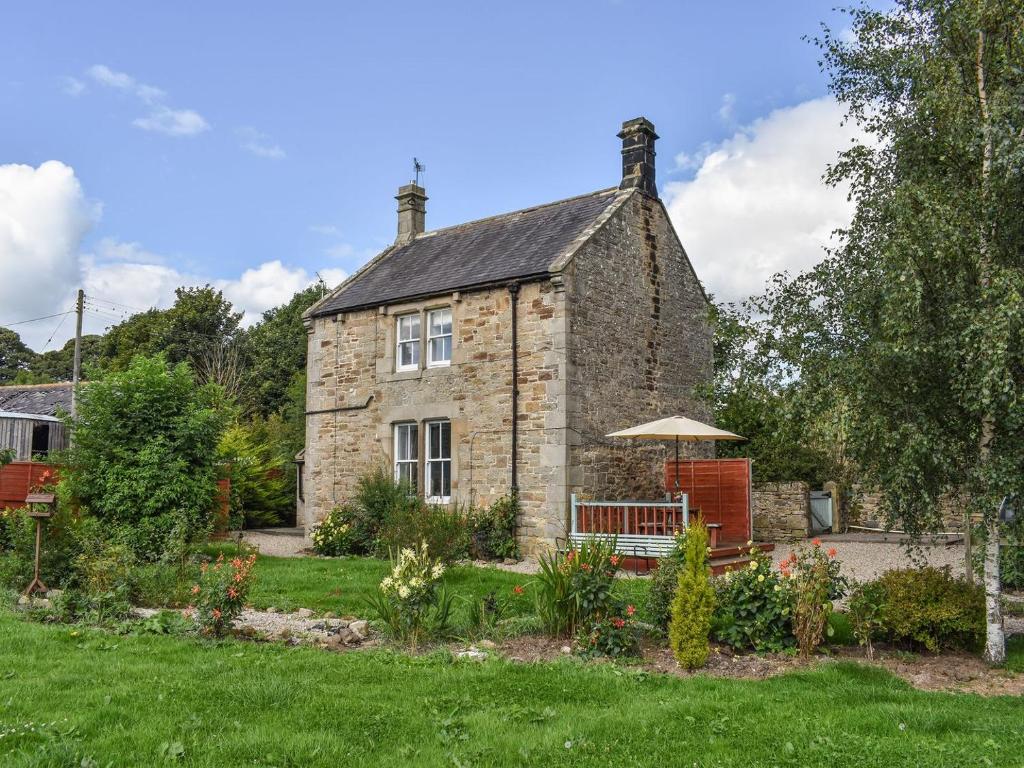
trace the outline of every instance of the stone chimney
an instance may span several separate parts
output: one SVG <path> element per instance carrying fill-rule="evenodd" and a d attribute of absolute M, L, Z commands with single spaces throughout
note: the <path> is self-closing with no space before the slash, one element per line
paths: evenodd
<path fill-rule="evenodd" d="M 400 187 L 396 200 L 398 200 L 398 223 L 396 244 L 402 244 L 410 242 L 418 235 L 425 231 L 425 205 L 427 198 L 425 189 L 414 183 L 411 183 Z"/>
<path fill-rule="evenodd" d="M 622 142 L 622 178 L 620 189 L 636 188 L 653 197 L 658 197 L 655 176 L 655 142 L 658 137 L 651 122 L 642 116 L 623 123 L 622 129 L 618 135 Z"/>

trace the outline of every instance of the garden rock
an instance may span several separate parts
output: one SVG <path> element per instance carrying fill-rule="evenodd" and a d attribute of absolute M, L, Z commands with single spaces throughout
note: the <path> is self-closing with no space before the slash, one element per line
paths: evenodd
<path fill-rule="evenodd" d="M 365 639 L 369 633 L 368 622 L 364 620 L 357 620 L 348 624 L 349 629 L 356 635 L 358 636 L 360 640 Z"/>
<path fill-rule="evenodd" d="M 460 651 L 455 654 L 457 658 L 461 658 L 478 661 L 485 660 L 489 655 L 485 652 L 480 650 L 474 646 L 470 646 L 467 650 Z"/>
<path fill-rule="evenodd" d="M 50 589 L 46 595 L 47 599 L 54 600 L 61 598 L 64 594 L 63 590 L 57 589 Z"/>
<path fill-rule="evenodd" d="M 299 608 L 295 613 L 296 616 L 300 618 L 308 618 L 313 616 L 313 610 L 306 608 Z"/>

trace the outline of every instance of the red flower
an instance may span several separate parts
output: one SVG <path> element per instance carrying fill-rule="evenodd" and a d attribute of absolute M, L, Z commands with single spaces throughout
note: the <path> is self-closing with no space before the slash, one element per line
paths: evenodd
<path fill-rule="evenodd" d="M 812 541 L 812 545 L 816 547 L 820 547 L 822 542 L 821 542 L 820 538 L 814 538 Z"/>
<path fill-rule="evenodd" d="M 620 558 L 616 555 L 612 555 L 609 559 L 611 564 L 614 566 L 618 566 L 620 561 Z"/>
<path fill-rule="evenodd" d="M 220 610 L 215 608 L 212 610 L 212 614 L 215 620 L 219 620 L 220 619 L 222 614 Z"/>
<path fill-rule="evenodd" d="M 570 550 L 566 555 L 566 561 L 571 563 L 573 559 L 575 555 L 575 551 Z"/>
<path fill-rule="evenodd" d="M 632 616 L 634 615 L 636 611 L 635 607 L 631 604 L 627 606 L 626 611 L 628 616 Z"/>
<path fill-rule="evenodd" d="M 521 585 L 517 584 L 513 587 L 513 593 L 516 595 L 521 595 L 524 593 L 524 589 Z"/>
<path fill-rule="evenodd" d="M 591 568 L 591 567 L 589 563 L 582 563 L 580 567 L 581 567 L 582 570 L 590 572 Z"/>
<path fill-rule="evenodd" d="M 234 587 L 230 587 L 227 593 L 229 597 L 233 599 L 237 597 L 238 596 L 238 592 L 237 591 Z"/>
<path fill-rule="evenodd" d="M 192 595 L 199 594 L 200 590 L 200 586 L 197 584 L 192 587 L 191 591 Z"/>
<path fill-rule="evenodd" d="M 625 620 L 616 616 L 612 621 L 613 626 L 620 629 L 625 626 Z"/>
<path fill-rule="evenodd" d="M 236 569 L 241 568 L 243 563 L 241 559 L 236 557 L 231 562 L 232 567 Z"/>
<path fill-rule="evenodd" d="M 827 553 L 830 558 L 835 558 L 837 555 L 837 551 L 835 547 L 832 547 L 828 549 Z"/>

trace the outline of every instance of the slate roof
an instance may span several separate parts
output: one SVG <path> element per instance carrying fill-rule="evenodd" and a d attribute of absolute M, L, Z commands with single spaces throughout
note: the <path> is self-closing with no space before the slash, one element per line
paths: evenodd
<path fill-rule="evenodd" d="M 0 386 L 0 412 L 10 412 L 35 415 L 56 416 L 60 413 L 69 413 L 71 409 L 72 383 L 58 383 L 56 384 Z"/>
<path fill-rule="evenodd" d="M 536 278 L 548 273 L 549 268 L 615 200 L 618 189 L 612 188 L 569 199 L 421 234 L 408 244 L 388 248 L 312 312 L 316 316 L 331 315 L 343 311 L 393 303 L 397 301 L 446 293 L 518 279 Z"/>

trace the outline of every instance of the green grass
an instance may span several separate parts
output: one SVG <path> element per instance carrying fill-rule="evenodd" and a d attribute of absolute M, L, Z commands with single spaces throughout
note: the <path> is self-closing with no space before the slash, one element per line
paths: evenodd
<path fill-rule="evenodd" d="M 306 607 L 320 614 L 329 611 L 339 615 L 365 616 L 367 612 L 366 600 L 391 568 L 389 562 L 381 559 L 359 557 L 341 558 L 288 558 L 260 556 L 255 570 L 256 582 L 250 594 L 250 604 L 261 609 L 272 607 L 288 611 Z M 455 566 L 448 569 L 444 578 L 445 587 L 456 596 L 455 612 L 457 620 L 468 615 L 470 603 L 493 593 L 503 603 L 505 617 L 529 616 L 535 613 L 532 575 L 512 573 L 491 567 Z M 626 579 L 616 582 L 616 592 L 623 601 L 642 607 L 647 584 L 645 580 Z M 207 549 L 211 555 L 223 550 L 226 557 L 235 552 L 234 547 L 222 546 Z M 523 594 L 515 595 L 514 588 L 518 585 L 524 588 Z"/>
<path fill-rule="evenodd" d="M 1007 660 L 1005 665 L 1008 670 L 1019 673 L 1024 673 L 1024 635 L 1017 635 L 1010 638 L 1007 642 Z"/>
<path fill-rule="evenodd" d="M 30 623 L 0 611 L 0 734 L 0 766 L 165 765 L 173 752 L 181 766 L 520 766 L 645 765 L 892 767 L 1015 765 L 1024 750 L 1020 700 L 917 692 L 881 670 L 839 663 L 762 682 L 653 676 L 605 664 L 586 666 L 570 659 L 555 664 L 521 665 L 503 661 L 457 662 L 442 653 L 416 659 L 388 652 L 329 653 L 312 649 L 232 641 L 217 643 L 165 636 L 117 636 L 96 631 Z"/>

